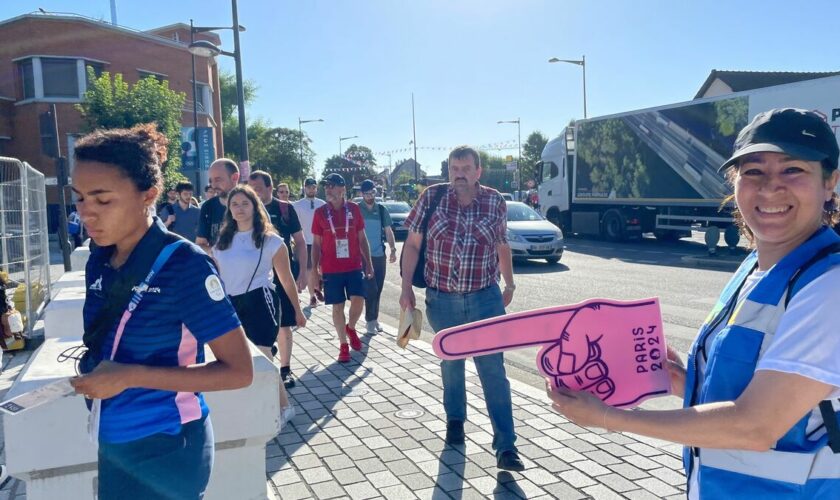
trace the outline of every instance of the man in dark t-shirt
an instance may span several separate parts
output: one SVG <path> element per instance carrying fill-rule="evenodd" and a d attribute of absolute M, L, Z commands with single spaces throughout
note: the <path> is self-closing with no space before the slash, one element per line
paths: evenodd
<path fill-rule="evenodd" d="M 227 194 L 237 183 L 239 179 L 239 169 L 235 162 L 226 158 L 220 158 L 212 163 L 208 172 L 211 184 L 217 195 L 201 205 L 196 242 L 208 255 L 212 253 L 211 248 L 215 245 L 226 210 Z"/>
<path fill-rule="evenodd" d="M 306 284 L 308 278 L 307 271 L 307 252 L 300 222 L 293 206 L 289 203 L 272 197 L 273 189 L 273 181 L 270 175 L 266 171 L 257 170 L 250 174 L 248 181 L 249 186 L 253 188 L 264 205 L 273 225 L 285 242 L 290 255 L 290 261 L 293 274 L 296 278 L 298 291 L 302 291 Z M 290 368 L 292 344 L 292 332 L 291 327 L 296 324 L 294 307 L 283 288 L 275 276 L 275 283 L 280 299 L 280 328 L 278 338 L 278 350 L 280 355 L 281 369 L 281 377 L 286 387 L 290 388 L 295 386 L 295 380 Z M 294 242 L 294 253 L 297 258 L 292 260 L 292 242 Z"/>

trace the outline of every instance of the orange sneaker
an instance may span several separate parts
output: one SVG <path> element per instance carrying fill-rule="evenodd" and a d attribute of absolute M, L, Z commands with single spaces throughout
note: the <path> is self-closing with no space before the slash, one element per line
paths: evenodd
<path fill-rule="evenodd" d="M 355 329 L 349 327 L 349 325 L 345 325 L 345 331 L 349 339 L 349 343 L 353 350 L 358 351 L 362 350 L 362 344 Z"/>
<path fill-rule="evenodd" d="M 340 351 L 337 360 L 340 363 L 345 363 L 350 362 L 351 359 L 348 344 L 340 344 Z"/>

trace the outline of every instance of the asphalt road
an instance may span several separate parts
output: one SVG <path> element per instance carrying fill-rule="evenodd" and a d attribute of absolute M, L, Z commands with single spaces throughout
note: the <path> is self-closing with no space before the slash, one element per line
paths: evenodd
<path fill-rule="evenodd" d="M 707 268 L 687 264 L 682 257 L 706 257 L 706 251 L 702 243 L 702 234 L 693 238 L 668 243 L 649 238 L 629 243 L 611 243 L 594 239 L 574 238 L 566 240 L 566 249 L 559 265 L 550 265 L 542 261 L 515 263 L 514 270 L 517 287 L 512 304 L 507 309 L 510 313 L 545 307 L 576 303 L 591 298 L 632 299 L 659 297 L 667 341 L 684 355 L 696 333 L 742 256 L 723 257 L 725 264 L 716 268 Z M 511 376 L 535 385 L 542 383 L 535 364 L 538 347 L 506 352 L 506 362 Z M 398 264 L 389 265 L 380 308 L 381 319 L 393 325 L 398 324 L 400 283 Z M 433 332 L 425 325 L 422 341 L 431 342 Z M 424 291 L 415 289 L 419 307 L 424 308 Z"/>

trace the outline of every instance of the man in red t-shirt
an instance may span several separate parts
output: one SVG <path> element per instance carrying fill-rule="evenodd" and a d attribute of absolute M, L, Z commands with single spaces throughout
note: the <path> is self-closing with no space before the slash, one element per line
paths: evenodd
<path fill-rule="evenodd" d="M 345 181 L 341 175 L 332 172 L 321 181 L 325 186 L 327 204 L 315 210 L 312 225 L 312 272 L 310 276 L 313 289 L 317 289 L 320 281 L 323 276 L 325 303 L 331 305 L 333 322 L 340 341 L 339 362 L 350 362 L 349 346 L 358 352 L 362 345 L 355 328 L 364 304 L 364 279 L 372 277 L 373 270 L 368 242 L 364 230 L 364 219 L 357 204 L 345 200 Z M 344 304 L 349 298 L 350 302 L 349 322 L 345 322 Z"/>

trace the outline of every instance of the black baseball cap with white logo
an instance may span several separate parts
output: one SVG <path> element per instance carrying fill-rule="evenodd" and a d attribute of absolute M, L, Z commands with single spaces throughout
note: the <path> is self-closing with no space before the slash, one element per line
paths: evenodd
<path fill-rule="evenodd" d="M 812 111 L 792 108 L 780 108 L 760 113 L 745 127 L 741 130 L 735 142 L 733 155 L 719 168 L 720 172 L 736 164 L 740 158 L 752 153 L 767 152 L 783 153 L 802 160 L 811 161 L 823 161 L 833 169 L 837 169 L 840 152 L 834 132 L 821 115 Z"/>

